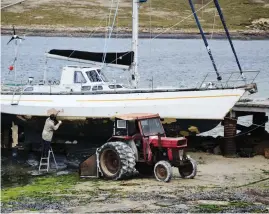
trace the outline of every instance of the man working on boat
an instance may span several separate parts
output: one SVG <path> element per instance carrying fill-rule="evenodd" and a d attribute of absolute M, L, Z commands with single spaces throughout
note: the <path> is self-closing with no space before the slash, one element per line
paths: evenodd
<path fill-rule="evenodd" d="M 46 120 L 43 130 L 42 134 L 43 144 L 43 157 L 47 157 L 50 146 L 54 131 L 56 131 L 59 127 L 61 125 L 62 121 L 57 121 L 56 118 L 55 114 L 51 114 Z M 55 126 L 55 122 L 57 122 L 57 124 Z"/>

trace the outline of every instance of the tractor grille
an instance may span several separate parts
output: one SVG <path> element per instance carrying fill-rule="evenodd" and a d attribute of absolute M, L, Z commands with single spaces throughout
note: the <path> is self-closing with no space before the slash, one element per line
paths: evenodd
<path fill-rule="evenodd" d="M 172 152 L 173 157 L 173 161 L 179 161 L 180 160 L 179 157 L 179 151 L 177 149 L 173 149 Z"/>

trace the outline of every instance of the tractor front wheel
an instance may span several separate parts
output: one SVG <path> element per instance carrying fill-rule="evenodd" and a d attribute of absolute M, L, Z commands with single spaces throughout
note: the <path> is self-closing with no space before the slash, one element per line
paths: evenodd
<path fill-rule="evenodd" d="M 134 173 L 135 169 L 135 165 L 136 165 L 134 152 L 133 151 L 130 146 L 123 142 L 109 142 L 100 147 L 97 151 L 99 168 L 103 176 L 107 179 L 117 180 L 128 177 Z"/>
<path fill-rule="evenodd" d="M 166 161 L 160 161 L 156 163 L 154 167 L 154 172 L 155 178 L 159 181 L 165 182 L 169 182 L 171 180 L 172 176 L 172 168 L 170 163 Z"/>
<path fill-rule="evenodd" d="M 195 160 L 191 158 L 189 158 L 185 161 L 187 162 L 182 166 L 178 167 L 178 170 L 181 177 L 184 178 L 188 179 L 189 178 L 194 178 L 196 176 L 197 170 L 197 164 Z"/>

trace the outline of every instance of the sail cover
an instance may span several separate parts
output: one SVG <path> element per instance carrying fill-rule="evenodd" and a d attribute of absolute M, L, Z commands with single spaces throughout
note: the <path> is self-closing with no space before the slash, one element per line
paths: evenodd
<path fill-rule="evenodd" d="M 128 67 L 132 64 L 134 56 L 134 52 L 133 51 L 125 52 L 109 52 L 105 54 L 101 52 L 91 52 L 72 50 L 67 50 L 51 49 L 47 54 L 47 56 L 51 58 L 62 59 L 71 61 L 88 62 L 92 62 L 103 63 L 103 58 L 105 55 L 105 59 L 104 63 L 109 64 L 114 67 Z"/>

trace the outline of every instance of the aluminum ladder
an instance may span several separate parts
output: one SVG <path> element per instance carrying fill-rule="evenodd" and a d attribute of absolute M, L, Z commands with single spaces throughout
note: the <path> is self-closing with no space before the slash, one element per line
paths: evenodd
<path fill-rule="evenodd" d="M 48 155 L 47 157 L 43 157 L 43 152 L 42 150 L 42 155 L 40 161 L 39 168 L 39 172 L 42 171 L 47 171 L 47 172 L 49 171 L 50 163 L 50 158 L 52 154 L 52 156 L 56 167 L 56 171 L 58 168 L 57 164 L 52 148 L 50 147 L 48 151 Z M 46 169 L 42 169 L 41 170 L 42 166 L 46 166 Z"/>

